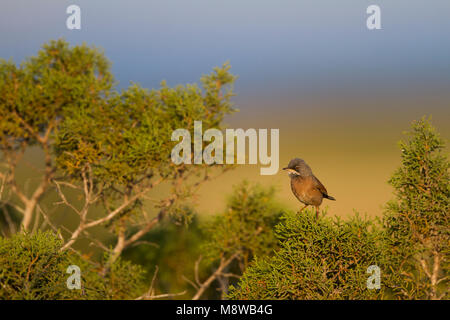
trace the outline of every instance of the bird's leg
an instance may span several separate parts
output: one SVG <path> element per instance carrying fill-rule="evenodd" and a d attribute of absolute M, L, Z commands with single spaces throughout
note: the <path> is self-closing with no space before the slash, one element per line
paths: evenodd
<path fill-rule="evenodd" d="M 317 205 L 316 210 L 316 221 L 318 219 L 319 215 L 319 208 Z"/>
<path fill-rule="evenodd" d="M 299 210 L 299 214 L 300 213 L 309 205 L 306 204 L 303 208 Z"/>

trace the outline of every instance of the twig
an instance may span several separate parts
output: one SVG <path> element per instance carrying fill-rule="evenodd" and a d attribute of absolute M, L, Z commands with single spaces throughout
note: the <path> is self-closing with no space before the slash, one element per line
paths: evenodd
<path fill-rule="evenodd" d="M 182 278 L 191 285 L 197 290 L 199 290 L 199 286 L 194 283 L 193 281 L 186 277 L 187 276 L 182 275 Z"/>
<path fill-rule="evenodd" d="M 193 300 L 198 300 L 205 291 L 210 285 L 218 276 L 222 274 L 222 270 L 228 266 L 232 261 L 240 255 L 240 252 L 237 252 L 234 254 L 226 260 L 222 259 L 221 263 L 218 268 L 206 281 L 202 283 L 199 289 L 192 299 Z"/>
<path fill-rule="evenodd" d="M 186 294 L 187 291 L 186 290 L 184 291 L 179 293 L 169 294 L 171 293 L 166 294 L 162 294 L 153 296 L 142 296 L 135 299 L 136 300 L 141 300 L 145 299 L 150 300 L 162 298 L 168 298 L 182 295 Z"/>

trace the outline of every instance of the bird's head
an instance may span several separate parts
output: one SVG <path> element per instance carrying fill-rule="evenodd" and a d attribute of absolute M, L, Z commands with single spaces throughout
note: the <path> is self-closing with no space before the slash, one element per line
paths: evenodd
<path fill-rule="evenodd" d="M 287 171 L 290 177 L 301 176 L 303 177 L 312 175 L 312 171 L 310 167 L 307 165 L 305 161 L 299 158 L 293 158 L 289 163 L 287 167 L 283 168 L 283 170 Z"/>

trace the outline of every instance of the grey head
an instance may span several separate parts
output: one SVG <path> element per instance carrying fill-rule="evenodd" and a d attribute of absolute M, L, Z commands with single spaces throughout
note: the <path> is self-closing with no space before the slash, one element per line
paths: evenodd
<path fill-rule="evenodd" d="M 289 163 L 287 167 L 282 169 L 288 171 L 290 177 L 300 176 L 305 177 L 314 175 L 313 174 L 311 168 L 307 165 L 305 161 L 299 158 L 293 158 Z"/>

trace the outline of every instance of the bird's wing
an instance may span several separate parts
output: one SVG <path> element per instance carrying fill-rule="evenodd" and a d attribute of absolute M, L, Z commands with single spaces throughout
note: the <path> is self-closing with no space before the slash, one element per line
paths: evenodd
<path fill-rule="evenodd" d="M 313 175 L 313 179 L 314 187 L 319 190 L 322 194 L 327 195 L 328 195 L 328 193 L 326 189 L 320 181 L 314 176 Z"/>

